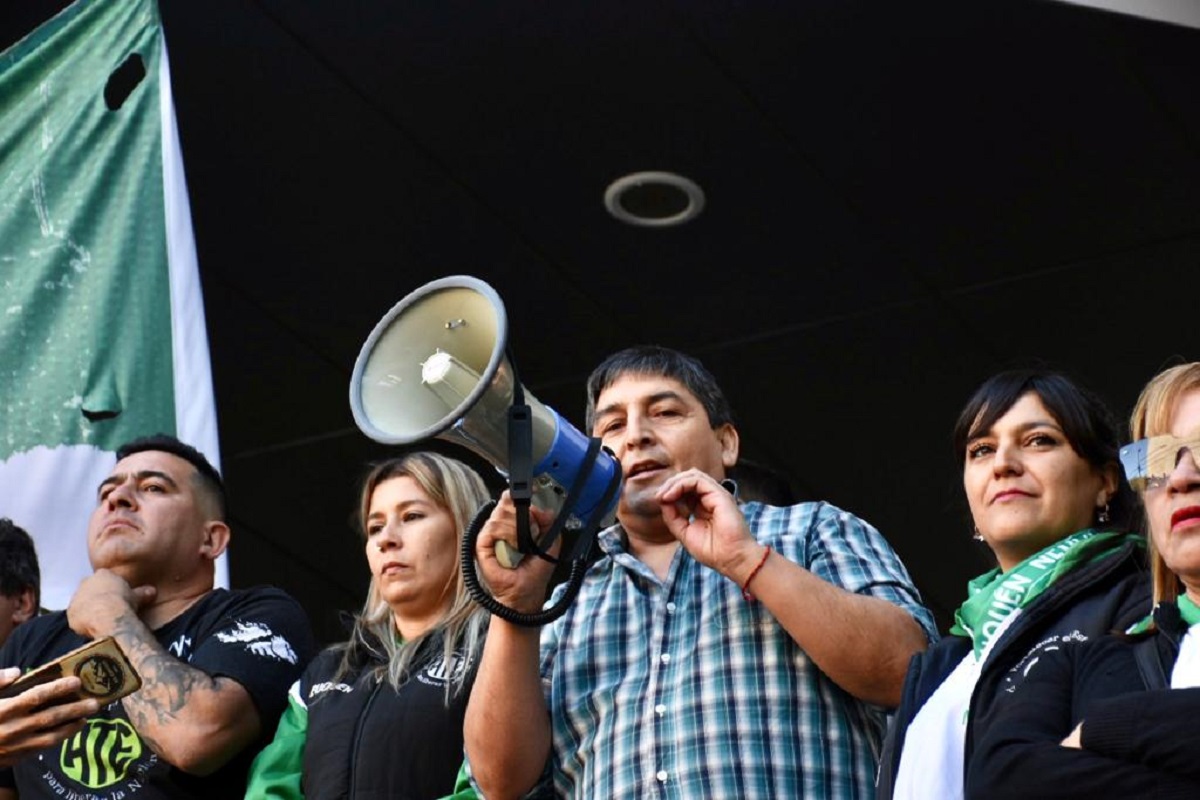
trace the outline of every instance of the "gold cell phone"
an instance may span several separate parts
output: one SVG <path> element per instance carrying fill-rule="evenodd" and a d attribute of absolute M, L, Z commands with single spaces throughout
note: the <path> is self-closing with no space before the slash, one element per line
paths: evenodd
<path fill-rule="evenodd" d="M 114 638 L 106 637 L 89 643 L 19 677 L 16 681 L 0 690 L 0 699 L 13 697 L 33 687 L 64 677 L 74 675 L 80 678 L 82 684 L 80 690 L 73 696 L 56 702 L 67 702 L 92 697 L 106 703 L 117 700 L 141 688 L 141 679 Z"/>

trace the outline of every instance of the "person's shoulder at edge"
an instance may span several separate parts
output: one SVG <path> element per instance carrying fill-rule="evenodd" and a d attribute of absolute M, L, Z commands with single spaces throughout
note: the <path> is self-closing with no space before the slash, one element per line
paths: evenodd
<path fill-rule="evenodd" d="M 16 663 L 8 663 L 12 658 L 27 658 L 31 651 L 43 648 L 60 637 L 85 641 L 72 631 L 67 624 L 65 611 L 54 611 L 36 617 L 14 629 L 12 634 L 0 649 L 0 667 L 14 666 Z M 38 665 L 25 664 L 30 667 Z"/>

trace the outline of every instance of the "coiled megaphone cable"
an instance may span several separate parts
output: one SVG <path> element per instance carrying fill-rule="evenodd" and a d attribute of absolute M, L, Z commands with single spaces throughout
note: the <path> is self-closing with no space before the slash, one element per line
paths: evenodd
<path fill-rule="evenodd" d="M 602 513 L 610 504 L 621 484 L 618 472 L 610 481 L 602 501 L 580 531 L 571 554 L 571 565 L 564 592 L 553 606 L 534 613 L 520 612 L 499 602 L 482 585 L 478 577 L 475 556 L 476 543 L 483 526 L 496 506 L 496 501 L 490 501 L 478 510 L 463 536 L 461 558 L 463 582 L 470 596 L 489 612 L 511 623 L 527 627 L 538 627 L 553 621 L 563 615 L 579 593 L 587 570 L 597 554 L 596 538 Z M 572 491 L 562 509 L 569 509 L 574 500 Z M 518 515 L 530 513 L 527 507 L 516 511 Z M 560 512 L 555 528 L 564 515 Z M 591 469 L 591 461 L 586 469 Z"/>
<path fill-rule="evenodd" d="M 581 587 L 588 565 L 586 558 L 572 562 L 566 590 L 560 599 L 553 607 L 533 613 L 520 612 L 498 601 L 482 585 L 478 576 L 475 561 L 475 547 L 480 531 L 496 505 L 496 501 L 490 501 L 479 510 L 464 534 L 462 545 L 462 577 L 469 595 L 487 611 L 511 623 L 526 627 L 538 627 L 559 618 L 575 599 Z"/>

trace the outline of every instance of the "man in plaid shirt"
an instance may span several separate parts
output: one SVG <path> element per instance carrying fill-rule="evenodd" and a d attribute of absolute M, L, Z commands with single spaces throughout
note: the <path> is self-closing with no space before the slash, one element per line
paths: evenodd
<path fill-rule="evenodd" d="M 710 373 L 695 359 L 663 347 L 638 347 L 614 354 L 588 380 L 588 425 L 621 462 L 624 479 L 617 524 L 599 536 L 603 557 L 590 568 L 578 597 L 565 616 L 537 631 L 494 618 L 467 713 L 464 738 L 474 779 L 488 800 L 519 797 L 537 789 L 577 798 L 654 797 L 684 798 L 871 797 L 885 709 L 897 703 L 907 663 L 937 633 L 904 567 L 880 534 L 866 523 L 823 502 L 781 508 L 738 501 L 723 480 L 737 459 L 739 439 L 727 402 Z M 497 600 L 521 612 L 538 610 L 552 569 L 541 559 L 527 558 L 513 571 L 498 566 L 493 550 L 498 539 L 516 543 L 515 508 L 506 494 L 479 536 L 476 558 Z M 535 511 L 535 521 L 544 526 L 551 520 Z"/>

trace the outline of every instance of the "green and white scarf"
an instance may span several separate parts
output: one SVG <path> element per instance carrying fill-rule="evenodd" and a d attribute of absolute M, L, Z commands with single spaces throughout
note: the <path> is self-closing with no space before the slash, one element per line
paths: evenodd
<path fill-rule="evenodd" d="M 1185 593 L 1178 596 L 1177 603 L 1181 616 L 1187 625 L 1190 627 L 1200 622 L 1200 607 Z"/>
<path fill-rule="evenodd" d="M 1060 540 L 1027 558 L 1007 572 L 995 568 L 968 583 L 968 598 L 955 614 L 955 622 L 950 634 L 971 637 L 976 658 L 981 657 L 991 639 L 1013 613 L 1031 603 L 1062 576 L 1123 546 L 1127 540 L 1141 541 L 1139 537 L 1113 532 L 1103 532 L 1087 529 Z"/>
<path fill-rule="evenodd" d="M 1176 601 L 1181 617 L 1189 628 L 1200 622 L 1200 607 L 1185 593 L 1181 593 Z M 1136 635 L 1144 633 L 1150 629 L 1154 622 L 1153 612 L 1139 622 L 1129 627 L 1125 632 L 1129 635 Z"/>

